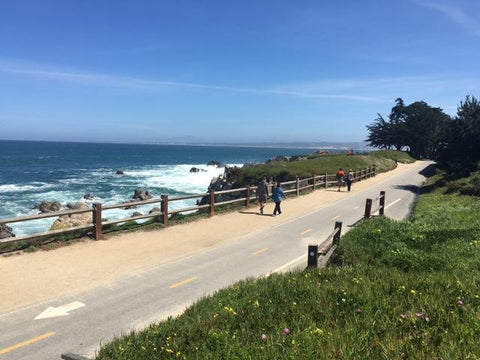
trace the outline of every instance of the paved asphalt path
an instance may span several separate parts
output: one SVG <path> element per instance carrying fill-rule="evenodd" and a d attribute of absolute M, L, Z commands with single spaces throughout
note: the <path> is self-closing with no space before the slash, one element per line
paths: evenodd
<path fill-rule="evenodd" d="M 72 296 L 59 298 L 0 316 L 0 360 L 40 360 L 59 359 L 62 353 L 70 352 L 92 357 L 100 343 L 106 343 L 115 336 L 145 327 L 151 323 L 182 312 L 186 307 L 201 298 L 240 280 L 250 277 L 256 277 L 290 268 L 295 264 L 306 265 L 307 245 L 319 243 L 332 232 L 335 221 L 342 221 L 344 231 L 348 231 L 354 223 L 362 217 L 366 198 L 376 198 L 381 190 L 386 191 L 386 215 L 399 220 L 408 216 L 416 198 L 417 187 L 424 182 L 423 171 L 431 162 L 417 162 L 411 169 L 363 190 L 355 191 L 355 183 L 350 193 L 344 192 L 338 202 L 266 230 L 256 231 L 234 242 L 223 245 L 155 267 L 141 274 L 125 278 L 108 287 L 102 287 Z M 67 315 L 35 320 L 37 316 L 49 307 L 67 306 L 71 309 Z M 261 216 L 248 213 L 237 216 Z M 284 211 L 288 211 L 288 201 L 284 206 Z M 372 207 L 377 208 L 378 200 Z M 332 188 L 325 191 L 336 191 Z"/>

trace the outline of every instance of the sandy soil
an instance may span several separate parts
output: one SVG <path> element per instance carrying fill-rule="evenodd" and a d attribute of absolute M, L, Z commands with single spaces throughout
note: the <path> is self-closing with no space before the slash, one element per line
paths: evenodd
<path fill-rule="evenodd" d="M 280 217 L 257 216 L 258 207 L 251 207 L 243 212 L 233 212 L 159 230 L 146 232 L 140 231 L 114 236 L 105 241 L 96 241 L 90 240 L 63 247 L 50 251 L 41 251 L 33 253 L 23 253 L 16 256 L 0 257 L 0 314 L 4 313 L 52 298 L 109 284 L 123 277 L 145 271 L 154 266 L 198 252 L 204 249 L 237 239 L 254 231 L 267 229 L 291 219 L 329 205 L 339 199 L 350 195 L 345 190 L 338 192 L 329 190 L 317 190 L 307 195 L 286 199 L 282 204 L 283 213 Z M 400 164 L 395 170 L 352 185 L 352 192 L 375 184 L 391 176 L 405 171 L 414 165 Z M 266 207 L 266 213 L 272 213 L 273 207 L 271 201 Z"/>

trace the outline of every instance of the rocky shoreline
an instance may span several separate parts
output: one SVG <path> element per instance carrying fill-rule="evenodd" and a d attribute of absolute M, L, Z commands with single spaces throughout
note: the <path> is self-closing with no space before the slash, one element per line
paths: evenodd
<path fill-rule="evenodd" d="M 205 165 L 210 166 L 214 166 L 218 168 L 224 168 L 224 173 L 217 177 L 213 177 L 206 191 L 216 191 L 229 190 L 246 186 L 243 184 L 237 184 L 231 180 L 241 167 L 230 167 L 220 161 L 212 160 Z M 95 196 L 91 193 L 86 193 L 81 200 L 73 204 L 70 203 L 63 205 L 58 201 L 52 201 L 44 200 L 33 207 L 41 213 L 58 212 L 64 210 L 78 210 L 89 209 L 92 207 L 87 203 L 95 200 Z M 92 223 L 92 218 L 91 213 L 87 213 L 64 215 L 58 217 L 49 229 L 56 230 L 87 225 Z M 133 195 L 130 200 L 124 203 L 146 201 L 155 197 L 150 191 L 146 191 L 142 188 L 136 188 Z M 300 155 L 296 156 L 280 156 L 267 160 L 265 163 L 288 161 L 299 161 L 307 159 L 310 155 Z M 13 229 L 5 224 L 0 226 L 0 239 L 15 237 Z M 229 194 L 220 194 L 215 197 L 216 202 L 228 201 L 243 196 L 237 193 L 231 193 Z M 208 204 L 210 198 L 205 196 L 201 200 L 197 201 L 198 206 Z M 246 163 L 242 167 L 251 167 L 263 164 L 255 161 L 254 163 Z M 192 167 L 189 172 L 194 173 L 204 172 L 205 170 L 194 167 Z M 121 176 L 126 176 L 125 172 L 121 170 L 116 170 L 114 175 Z M 149 214 L 161 211 L 157 206 L 150 210 Z M 134 212 L 132 217 L 145 215 L 139 212 Z M 127 210 L 136 207 L 127 205 L 122 209 Z"/>

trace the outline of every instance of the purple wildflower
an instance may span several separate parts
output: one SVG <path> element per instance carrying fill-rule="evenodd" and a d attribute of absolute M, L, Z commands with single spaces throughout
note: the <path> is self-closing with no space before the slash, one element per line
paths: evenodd
<path fill-rule="evenodd" d="M 268 340 L 268 336 L 266 334 L 262 334 L 261 337 L 262 341 L 267 341 Z"/>

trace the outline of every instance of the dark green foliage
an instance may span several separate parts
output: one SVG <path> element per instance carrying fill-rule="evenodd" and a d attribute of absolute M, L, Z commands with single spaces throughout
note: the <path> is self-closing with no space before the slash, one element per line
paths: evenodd
<path fill-rule="evenodd" d="M 418 101 L 406 106 L 401 98 L 397 98 L 395 106 L 392 109 L 387 122 L 380 114 L 373 124 L 367 126 L 369 133 L 367 140 L 371 146 L 388 149 L 394 147 L 398 150 L 407 148 L 412 156 L 418 158 L 428 158 L 432 159 L 436 157 L 445 136 L 448 125 L 451 120 L 449 116 L 443 113 L 442 109 L 432 107 L 422 101 Z"/>
<path fill-rule="evenodd" d="M 467 96 L 464 102 L 461 102 L 458 108 L 456 118 L 451 121 L 449 125 L 444 147 L 442 152 L 440 153 L 439 160 L 451 169 L 458 172 L 467 173 L 473 168 L 477 167 L 480 160 L 480 102 L 474 97 Z"/>

